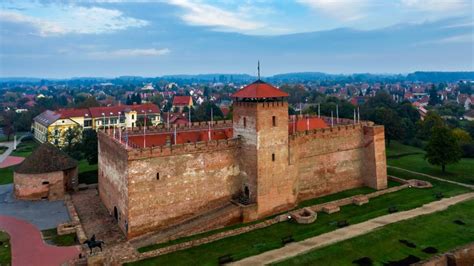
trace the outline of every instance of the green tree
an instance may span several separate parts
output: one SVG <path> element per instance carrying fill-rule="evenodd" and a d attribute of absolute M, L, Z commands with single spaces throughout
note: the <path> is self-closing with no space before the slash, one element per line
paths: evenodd
<path fill-rule="evenodd" d="M 473 141 L 472 140 L 472 139 L 468 132 L 460 128 L 456 128 L 452 130 L 452 133 L 457 140 L 460 145 L 467 144 Z"/>
<path fill-rule="evenodd" d="M 89 129 L 87 129 L 83 131 L 81 143 L 80 147 L 84 157 L 88 162 L 90 164 L 97 164 L 98 160 L 98 145 L 97 134 L 95 130 Z"/>
<path fill-rule="evenodd" d="M 81 159 L 81 152 L 79 148 L 78 150 L 78 144 L 80 143 L 81 139 L 81 130 L 79 126 L 74 126 L 76 127 L 70 127 L 66 129 L 63 133 L 63 139 L 64 141 L 62 149 L 72 157 L 76 159 Z"/>
<path fill-rule="evenodd" d="M 442 167 L 442 171 L 444 174 L 446 165 L 455 163 L 460 160 L 462 155 L 462 151 L 458 142 L 456 138 L 448 127 L 444 126 L 438 126 L 433 129 L 432 134 L 426 147 L 426 152 L 425 159 L 427 159 L 429 163 L 434 165 L 438 165 Z"/>
<path fill-rule="evenodd" d="M 441 101 L 439 95 L 437 93 L 435 86 L 433 85 L 429 92 L 429 100 L 428 104 L 431 106 L 434 106 L 441 103 Z"/>
<path fill-rule="evenodd" d="M 431 135 L 433 128 L 443 126 L 445 125 L 443 119 L 435 112 L 429 111 L 425 117 L 426 118 L 422 121 L 418 121 L 418 137 L 421 139 L 428 139 Z"/>
<path fill-rule="evenodd" d="M 401 120 L 397 113 L 391 109 L 384 107 L 378 107 L 373 113 L 371 119 L 375 123 L 380 125 L 384 125 L 385 129 L 385 136 L 387 141 L 387 145 L 390 146 L 391 140 L 396 139 L 403 139 L 405 133 L 403 129 L 405 128 L 401 125 Z"/>

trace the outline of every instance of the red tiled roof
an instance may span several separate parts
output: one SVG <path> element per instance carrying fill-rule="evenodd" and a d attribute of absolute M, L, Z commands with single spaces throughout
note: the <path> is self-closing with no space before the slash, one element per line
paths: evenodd
<path fill-rule="evenodd" d="M 180 105 L 189 105 L 192 101 L 192 100 L 191 96 L 174 96 L 173 101 L 173 106 Z"/>
<path fill-rule="evenodd" d="M 318 129 L 323 128 L 327 128 L 329 127 L 323 119 L 315 117 L 307 117 L 309 118 L 304 118 L 294 121 L 290 120 L 289 123 L 289 134 L 293 134 L 295 130 L 298 132 L 308 130 Z"/>
<path fill-rule="evenodd" d="M 233 94 L 232 95 L 231 97 L 236 98 L 269 98 L 286 97 L 290 96 L 287 93 L 280 90 L 271 85 L 260 80 L 258 80 L 253 83 L 245 87 Z"/>
<path fill-rule="evenodd" d="M 188 131 L 178 131 L 176 135 L 176 144 L 191 143 L 201 141 L 209 141 L 209 129 L 200 129 L 202 130 Z M 173 145 L 174 143 L 174 132 L 169 132 L 167 133 L 162 133 L 150 135 L 146 135 L 146 147 L 157 146 L 162 146 L 166 144 L 167 137 Z M 224 129 L 211 129 L 211 140 L 219 140 L 232 138 L 233 134 L 233 128 L 228 128 Z M 136 146 L 143 147 L 143 135 L 137 135 L 133 136 L 129 136 L 129 142 Z"/>
<path fill-rule="evenodd" d="M 88 109 L 76 109 L 70 108 L 72 109 L 61 109 L 56 112 L 60 114 L 60 117 L 61 119 L 73 117 L 90 117 L 90 113 Z"/>
<path fill-rule="evenodd" d="M 159 113 L 159 107 L 154 104 L 150 103 L 146 103 L 148 104 L 134 105 L 124 105 L 105 107 L 93 107 L 89 108 L 92 117 L 102 117 L 103 115 L 108 116 L 118 116 L 118 112 L 125 113 L 123 112 L 135 111 L 140 114 L 143 113 Z"/>

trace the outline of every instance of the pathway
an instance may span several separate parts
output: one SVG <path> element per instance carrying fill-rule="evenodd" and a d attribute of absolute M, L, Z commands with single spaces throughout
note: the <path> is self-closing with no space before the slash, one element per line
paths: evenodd
<path fill-rule="evenodd" d="M 0 146 L 4 146 L 8 147 L 8 151 L 7 149 L 3 154 L 0 155 L 0 163 L 2 163 L 11 153 L 13 151 L 14 141 L 11 141 L 7 142 L 0 142 Z M 24 137 L 31 136 L 31 134 L 26 134 L 17 139 L 17 147 L 21 142 Z"/>
<path fill-rule="evenodd" d="M 357 224 L 352 225 L 314 237 L 298 242 L 288 244 L 282 248 L 273 250 L 235 262 L 231 265 L 263 265 L 280 261 L 308 252 L 312 250 L 365 234 L 383 226 L 401 221 L 447 209 L 450 206 L 474 198 L 474 192 L 472 192 L 452 197 L 429 203 L 420 207 L 408 211 L 400 212 L 379 217 Z"/>
<path fill-rule="evenodd" d="M 61 247 L 52 246 L 44 243 L 39 230 L 33 225 L 25 221 L 9 216 L 0 216 L 0 229 L 7 232 L 10 236 L 10 240 L 12 251 L 12 265 L 19 266 L 32 266 L 30 265 L 40 266 L 61 265 L 63 263 L 79 256 L 80 252 L 79 246 Z"/>
<path fill-rule="evenodd" d="M 472 189 L 474 189 L 474 185 L 471 185 L 454 181 L 426 174 L 410 170 L 394 166 L 387 165 L 387 168 L 391 168 L 404 171 L 415 174 L 424 176 L 430 178 L 440 181 L 446 182 L 469 188 Z"/>

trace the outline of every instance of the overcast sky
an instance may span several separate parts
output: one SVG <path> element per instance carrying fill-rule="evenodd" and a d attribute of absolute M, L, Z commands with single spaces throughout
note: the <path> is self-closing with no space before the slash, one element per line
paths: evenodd
<path fill-rule="evenodd" d="M 241 0 L 201 1 L 184 0 L 127 2 L 118 0 L 90 1 L 53 1 L 35 2 L 3 0 L 0 4 L 0 77 L 43 77 L 56 78 L 86 76 L 112 77 L 122 75 L 158 76 L 167 74 L 238 73 L 256 74 L 256 61 L 261 60 L 262 76 L 290 72 L 315 71 L 333 73 L 405 73 L 418 70 L 430 70 L 451 71 L 474 69 L 474 12 L 473 1 L 469 0 L 270 0 L 247 1 Z"/>

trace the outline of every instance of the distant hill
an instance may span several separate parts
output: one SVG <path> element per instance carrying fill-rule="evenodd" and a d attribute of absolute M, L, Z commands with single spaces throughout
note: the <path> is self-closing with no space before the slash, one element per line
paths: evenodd
<path fill-rule="evenodd" d="M 326 81 L 339 82 L 394 82 L 401 81 L 424 82 L 432 82 L 436 83 L 443 82 L 455 82 L 463 80 L 469 80 L 474 81 L 474 71 L 458 72 L 443 72 L 435 71 L 431 72 L 423 71 L 418 71 L 407 75 L 397 74 L 376 74 L 366 73 L 344 74 L 331 74 L 320 72 L 307 72 L 285 73 L 261 78 L 266 81 L 277 84 L 282 83 L 311 82 L 322 82 Z M 45 84 L 49 83 L 82 84 L 90 84 L 106 82 L 110 82 L 114 84 L 140 84 L 159 81 L 176 82 L 180 84 L 220 82 L 225 83 L 233 82 L 236 83 L 246 83 L 254 81 L 257 77 L 246 74 L 224 74 L 217 73 L 213 74 L 206 74 L 188 75 L 184 74 L 174 75 L 168 75 L 153 77 L 129 76 L 122 76 L 114 78 L 92 77 L 76 77 L 68 79 L 48 79 L 21 77 L 16 78 L 12 77 L 0 78 L 0 83 L 38 83 Z"/>
<path fill-rule="evenodd" d="M 455 82 L 461 80 L 474 80 L 474 72 L 426 72 L 418 71 L 407 75 L 406 79 L 410 81 L 433 82 L 437 83 L 438 82 Z"/>

